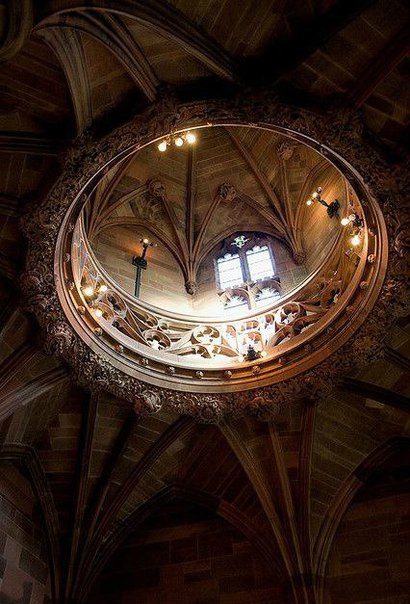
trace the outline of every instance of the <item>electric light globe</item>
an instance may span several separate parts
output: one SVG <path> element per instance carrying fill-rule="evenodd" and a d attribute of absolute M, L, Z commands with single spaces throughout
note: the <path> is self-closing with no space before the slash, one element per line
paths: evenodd
<path fill-rule="evenodd" d="M 196 137 L 194 133 L 188 132 L 186 135 L 186 140 L 188 144 L 194 144 L 196 141 Z"/>
<path fill-rule="evenodd" d="M 360 239 L 359 235 L 355 234 L 351 239 L 351 244 L 354 246 L 358 246 L 360 243 Z"/>
<path fill-rule="evenodd" d="M 346 217 L 341 219 L 341 224 L 342 226 L 346 226 L 348 225 L 350 221 L 348 217 L 347 219 Z"/>
<path fill-rule="evenodd" d="M 94 290 L 92 286 L 85 286 L 87 287 L 83 288 L 83 292 L 86 297 L 90 297 L 93 296 L 94 292 Z"/>
<path fill-rule="evenodd" d="M 174 142 L 177 147 L 181 147 L 182 146 L 184 141 L 183 140 L 181 137 L 177 137 Z"/>
<path fill-rule="evenodd" d="M 165 152 L 167 148 L 167 144 L 166 141 L 161 141 L 158 145 L 158 150 L 161 152 Z"/>

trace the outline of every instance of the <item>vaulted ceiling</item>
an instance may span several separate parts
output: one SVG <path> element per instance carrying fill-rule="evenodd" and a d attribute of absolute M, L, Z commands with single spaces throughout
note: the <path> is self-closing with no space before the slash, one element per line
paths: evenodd
<path fill-rule="evenodd" d="M 74 139 L 88 130 L 100 135 L 125 122 L 170 90 L 182 101 L 233 95 L 238 90 L 269 86 L 287 103 L 304 106 L 321 115 L 335 107 L 360 111 L 365 125 L 368 144 L 393 165 L 407 157 L 409 110 L 409 15 L 407 3 L 399 0 L 231 1 L 149 0 L 145 2 L 53 0 L 0 3 L 3 18 L 0 75 L 0 463 L 12 481 L 11 462 L 30 485 L 21 489 L 37 503 L 48 554 L 49 583 L 35 588 L 56 603 L 93 602 L 180 602 L 240 602 L 355 603 L 403 603 L 410 588 L 405 570 L 398 563 L 408 531 L 395 525 L 394 514 L 404 514 L 410 491 L 406 477 L 409 449 L 409 384 L 410 324 L 405 317 L 385 334 L 384 356 L 345 379 L 325 399 L 281 404 L 270 423 L 252 417 L 226 418 L 218 425 L 204 425 L 164 409 L 152 416 L 138 417 L 130 404 L 104 392 L 91 394 L 74 382 L 66 365 L 43 353 L 36 323 L 22 307 L 17 282 L 24 261 L 25 245 L 18 219 L 33 199 L 42 199 L 61 173 L 61 160 Z M 0 584 L 0 602 L 23 602 L 23 584 L 15 584 L 13 563 L 6 560 Z M 357 528 L 357 522 L 369 523 L 369 540 L 376 540 L 377 521 L 398 538 L 379 545 L 378 555 L 362 544 L 366 538 Z M 269 167 L 260 153 L 256 162 L 269 187 Z M 232 580 L 251 567 L 244 583 Z M 356 592 L 348 587 L 353 574 Z M 0 492 L 6 483 L 0 473 Z M 140 572 L 132 575 L 139 559 Z"/>

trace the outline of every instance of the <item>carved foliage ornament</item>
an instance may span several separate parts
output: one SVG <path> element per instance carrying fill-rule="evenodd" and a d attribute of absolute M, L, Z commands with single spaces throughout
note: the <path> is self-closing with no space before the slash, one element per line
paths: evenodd
<path fill-rule="evenodd" d="M 20 283 L 27 309 L 35 314 L 41 327 L 45 350 L 69 362 L 78 382 L 91 389 L 103 388 L 135 404 L 139 412 L 154 413 L 163 405 L 206 422 L 217 421 L 226 413 L 252 412 L 258 416 L 274 415 L 279 406 L 301 397 L 317 398 L 328 394 L 331 384 L 353 369 L 373 359 L 379 354 L 389 327 L 398 316 L 408 313 L 408 286 L 406 270 L 409 230 L 403 213 L 405 191 L 409 189 L 409 178 L 404 166 L 388 167 L 379 156 L 363 142 L 361 118 L 354 112 L 335 112 L 327 118 L 280 104 L 270 92 L 260 92 L 254 98 L 248 91 L 232 100 L 179 105 L 169 96 L 129 123 L 101 140 L 94 140 L 88 132 L 79 137 L 65 158 L 63 173 L 46 199 L 30 207 L 22 220 L 22 227 L 29 241 L 25 271 L 21 276 Z M 193 128 L 206 124 L 247 124 L 276 129 L 312 146 L 325 156 L 335 152 L 340 161 L 338 166 L 354 185 L 359 195 L 377 200 L 385 217 L 388 229 L 390 256 L 385 283 L 367 306 L 367 313 L 375 301 L 371 314 L 357 322 L 361 329 L 318 365 L 287 379 L 254 391 L 248 390 L 235 395 L 226 391 L 218 394 L 184 393 L 152 385 L 147 388 L 143 381 L 117 367 L 113 359 L 103 354 L 94 340 L 86 344 L 73 327 L 63 310 L 61 273 L 54 276 L 54 266 L 60 266 L 68 250 L 60 249 L 62 232 L 73 230 L 75 218 L 69 215 L 74 206 L 79 209 L 101 176 L 117 161 L 156 138 L 182 128 Z M 235 193 L 228 186 L 221 194 L 228 200 Z M 162 193 L 153 182 L 151 193 L 156 196 Z M 394 200 L 389 188 L 391 182 L 395 183 Z M 361 177 L 349 170 L 348 165 L 354 166 Z"/>

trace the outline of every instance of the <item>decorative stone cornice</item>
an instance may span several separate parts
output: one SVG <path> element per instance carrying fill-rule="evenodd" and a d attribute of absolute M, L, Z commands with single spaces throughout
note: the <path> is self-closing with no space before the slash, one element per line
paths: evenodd
<path fill-rule="evenodd" d="M 29 241 L 25 272 L 21 276 L 20 283 L 27 309 L 35 314 L 42 330 L 45 350 L 68 361 L 78 382 L 93 390 L 103 388 L 137 405 L 140 412 L 152 413 L 163 406 L 168 406 L 181 413 L 193 415 L 202 421 L 218 421 L 224 414 L 250 412 L 265 418 L 280 406 L 299 397 L 315 399 L 328 392 L 337 380 L 353 369 L 372 360 L 381 353 L 384 338 L 395 319 L 408 312 L 407 253 L 409 242 L 409 224 L 404 212 L 404 195 L 409 186 L 408 176 L 403 167 L 389 166 L 363 141 L 363 126 L 359 115 L 353 111 L 335 112 L 325 117 L 280 104 L 271 92 L 247 93 L 238 94 L 235 99 L 180 105 L 170 96 L 163 99 L 144 114 L 100 140 L 94 140 L 89 132 L 82 134 L 66 154 L 64 170 L 47 199 L 29 208 L 22 221 L 22 227 Z M 292 358 L 283 358 L 275 375 L 256 376 L 251 385 L 243 383 L 243 388 L 257 387 L 234 396 L 227 384 L 212 395 L 204 380 L 196 380 L 183 392 L 157 385 L 162 381 L 150 377 L 148 362 L 143 358 L 135 365 L 127 364 L 94 334 L 78 326 L 79 311 L 70 304 L 67 282 L 67 236 L 73 231 L 78 212 L 99 180 L 116 163 L 150 142 L 177 130 L 219 124 L 249 125 L 273 129 L 310 146 L 326 157 L 345 175 L 360 198 L 366 215 L 369 238 L 374 238 L 372 262 L 365 262 L 359 283 L 351 285 L 352 302 L 345 309 L 342 322 L 327 327 L 327 339 L 314 350 L 306 350 L 294 366 Z M 176 379 L 172 388 L 180 387 Z M 395 188 L 394 194 L 390 188 L 393 181 Z"/>

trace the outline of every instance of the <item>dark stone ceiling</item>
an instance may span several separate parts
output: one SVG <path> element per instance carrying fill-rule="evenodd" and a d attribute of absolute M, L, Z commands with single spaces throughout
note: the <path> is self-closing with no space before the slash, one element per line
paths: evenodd
<path fill-rule="evenodd" d="M 239 91 L 269 87 L 285 102 L 325 115 L 334 108 L 357 112 L 364 123 L 366 142 L 404 179 L 403 165 L 408 157 L 409 69 L 408 4 L 398 0 L 233 1 L 149 0 L 145 2 L 55 0 L 0 2 L 2 45 L 0 49 L 0 364 L 1 517 L 0 602 L 48 602 L 70 604 L 84 602 L 94 581 L 94 602 L 173 602 L 217 604 L 283 602 L 302 604 L 404 604 L 409 593 L 408 544 L 409 357 L 410 344 L 408 316 L 398 320 L 384 335 L 384 357 L 372 360 L 316 405 L 290 400 L 268 424 L 247 416 L 207 426 L 164 410 L 150 417 L 137 417 L 130 405 L 107 393 L 92 394 L 74 382 L 66 365 L 43 353 L 35 321 L 23 308 L 18 287 L 26 246 L 18 221 L 33 200 L 41 200 L 60 175 L 65 153 L 73 140 L 88 129 L 100 135 L 147 108 L 169 90 L 182 101 L 229 96 Z M 125 571 L 106 562 L 120 551 Z M 142 559 L 133 581 L 130 570 Z M 101 586 L 110 586 L 103 595 L 97 593 Z M 155 565 L 148 563 L 154 550 Z"/>

